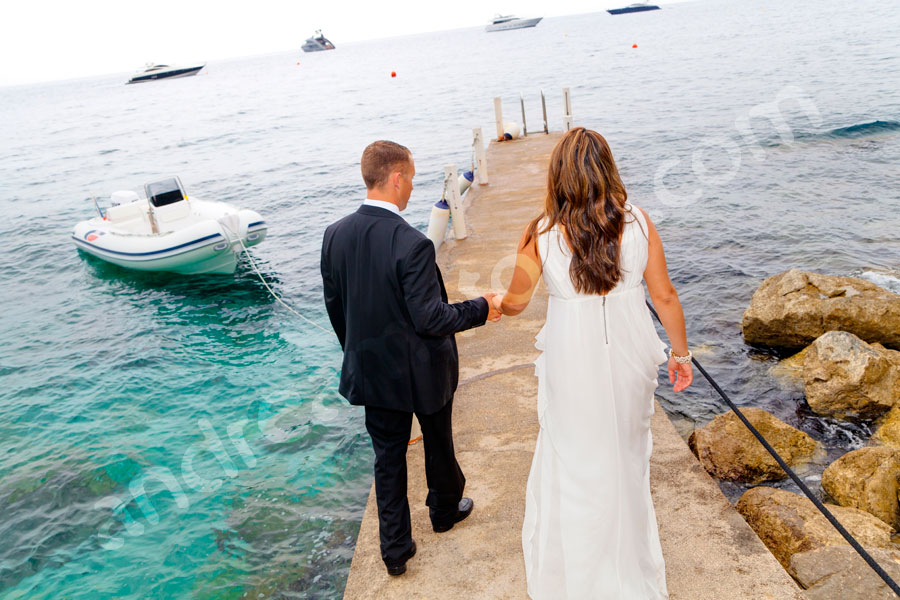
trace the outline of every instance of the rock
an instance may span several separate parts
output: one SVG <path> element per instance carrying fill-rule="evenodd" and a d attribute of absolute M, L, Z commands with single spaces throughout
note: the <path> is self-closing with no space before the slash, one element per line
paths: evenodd
<path fill-rule="evenodd" d="M 802 374 L 805 357 L 809 349 L 809 345 L 806 348 L 790 356 L 775 363 L 769 370 L 769 374 L 778 379 L 784 387 L 791 389 L 795 389 L 799 392 L 804 391 L 804 384 Z"/>
<path fill-rule="evenodd" d="M 874 343 L 870 345 L 880 352 L 895 366 L 900 367 L 900 351 L 887 348 L 879 343 Z"/>
<path fill-rule="evenodd" d="M 802 375 L 805 385 L 806 397 L 811 409 L 818 414 L 869 419 L 877 417 L 891 409 L 900 397 L 900 367 L 894 364 L 888 350 L 880 346 L 870 345 L 851 333 L 843 331 L 830 331 L 817 338 L 805 352 Z"/>
<path fill-rule="evenodd" d="M 900 349 L 900 296 L 862 279 L 824 275 L 794 269 L 765 279 L 753 296 L 742 320 L 742 329 L 746 343 L 772 346 L 802 348 L 827 331 L 838 330 L 848 331 L 869 342 L 879 342 L 894 349 Z"/>
<path fill-rule="evenodd" d="M 896 406 L 877 421 L 878 426 L 870 441 L 874 443 L 898 449 L 900 449 L 900 406 Z"/>
<path fill-rule="evenodd" d="M 810 600 L 846 600 L 852 598 L 871 600 L 896 600 L 896 596 L 887 585 L 850 545 L 825 547 L 792 555 L 788 571 L 806 590 L 806 597 Z M 900 549 L 866 548 L 867 552 L 888 574 L 895 581 L 900 581 Z"/>
<path fill-rule="evenodd" d="M 733 411 L 716 416 L 710 423 L 690 434 L 688 444 L 707 472 L 720 479 L 753 483 L 782 479 L 787 476 L 773 458 L 738 418 Z M 745 407 L 740 410 L 790 466 L 808 462 L 819 445 L 811 437 L 781 421 L 769 413 L 759 408 Z"/>
<path fill-rule="evenodd" d="M 761 486 L 750 489 L 741 496 L 736 507 L 758 536 L 785 568 L 789 568 L 791 557 L 796 554 L 824 547 L 846 545 L 846 541 L 809 499 L 804 496 L 783 490 Z M 892 528 L 876 517 L 858 509 L 831 505 L 827 508 L 847 530 L 865 547 L 897 548 L 891 541 Z"/>
<path fill-rule="evenodd" d="M 829 495 L 842 506 L 857 508 L 867 512 L 896 528 L 900 525 L 900 503 L 897 496 L 900 491 L 900 450 L 887 447 L 863 447 L 843 455 L 826 468 L 822 477 L 822 486 Z"/>

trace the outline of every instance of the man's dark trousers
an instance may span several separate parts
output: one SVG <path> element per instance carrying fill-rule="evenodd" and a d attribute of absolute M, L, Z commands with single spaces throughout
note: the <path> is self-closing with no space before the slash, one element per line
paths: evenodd
<path fill-rule="evenodd" d="M 412 545 L 409 505 L 407 497 L 407 469 L 406 456 L 412 422 L 412 413 L 366 406 L 366 426 L 372 440 L 375 456 L 375 486 L 379 517 L 380 544 L 383 560 L 388 564 L 399 563 Z M 424 447 L 426 479 L 429 492 L 426 501 L 433 523 L 452 522 L 463 494 L 465 478 L 455 458 L 452 434 L 452 400 L 437 412 L 429 415 L 415 414 L 421 426 Z"/>

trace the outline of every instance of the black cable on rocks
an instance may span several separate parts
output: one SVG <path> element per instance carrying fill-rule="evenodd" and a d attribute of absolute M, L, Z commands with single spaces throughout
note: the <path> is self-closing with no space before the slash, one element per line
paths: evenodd
<path fill-rule="evenodd" d="M 692 362 L 698 370 L 707 380 L 741 421 L 772 456 L 780 466 L 816 507 L 896 595 L 900 598 L 900 587 L 884 570 L 849 532 L 842 525 L 788 465 L 776 451 L 749 421 L 717 383 L 700 364 L 696 358 L 692 358 Z M 647 304 L 654 317 L 662 324 L 659 316 L 649 301 Z"/>

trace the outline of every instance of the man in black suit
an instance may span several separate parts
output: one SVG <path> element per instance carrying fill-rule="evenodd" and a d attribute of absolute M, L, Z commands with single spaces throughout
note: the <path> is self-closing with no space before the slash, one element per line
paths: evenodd
<path fill-rule="evenodd" d="M 375 451 L 375 486 L 378 509 L 381 552 L 389 574 L 401 575 L 417 549 L 412 539 L 407 490 L 406 454 L 414 412 L 423 434 L 428 495 L 426 500 L 434 532 L 447 531 L 473 511 L 473 501 L 462 496 L 466 480 L 455 458 L 451 426 L 452 400 L 458 381 L 458 357 L 454 334 L 484 324 L 487 319 L 500 320 L 490 301 L 494 294 L 450 305 L 436 260 L 434 244 L 401 217 L 413 188 L 414 162 L 408 149 L 393 142 L 377 141 L 365 148 L 360 165 L 368 195 L 361 208 L 326 228 L 320 260 L 327 312 L 344 352 L 339 391 L 352 404 L 365 406 L 367 428 Z"/>

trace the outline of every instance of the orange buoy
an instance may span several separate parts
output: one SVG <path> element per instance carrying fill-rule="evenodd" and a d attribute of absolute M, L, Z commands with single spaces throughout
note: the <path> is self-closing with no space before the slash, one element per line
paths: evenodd
<path fill-rule="evenodd" d="M 638 47 L 637 44 L 633 44 L 632 48 L 636 48 Z"/>
<path fill-rule="evenodd" d="M 397 73 L 394 71 L 391 72 L 391 77 L 393 78 L 397 76 Z"/>

